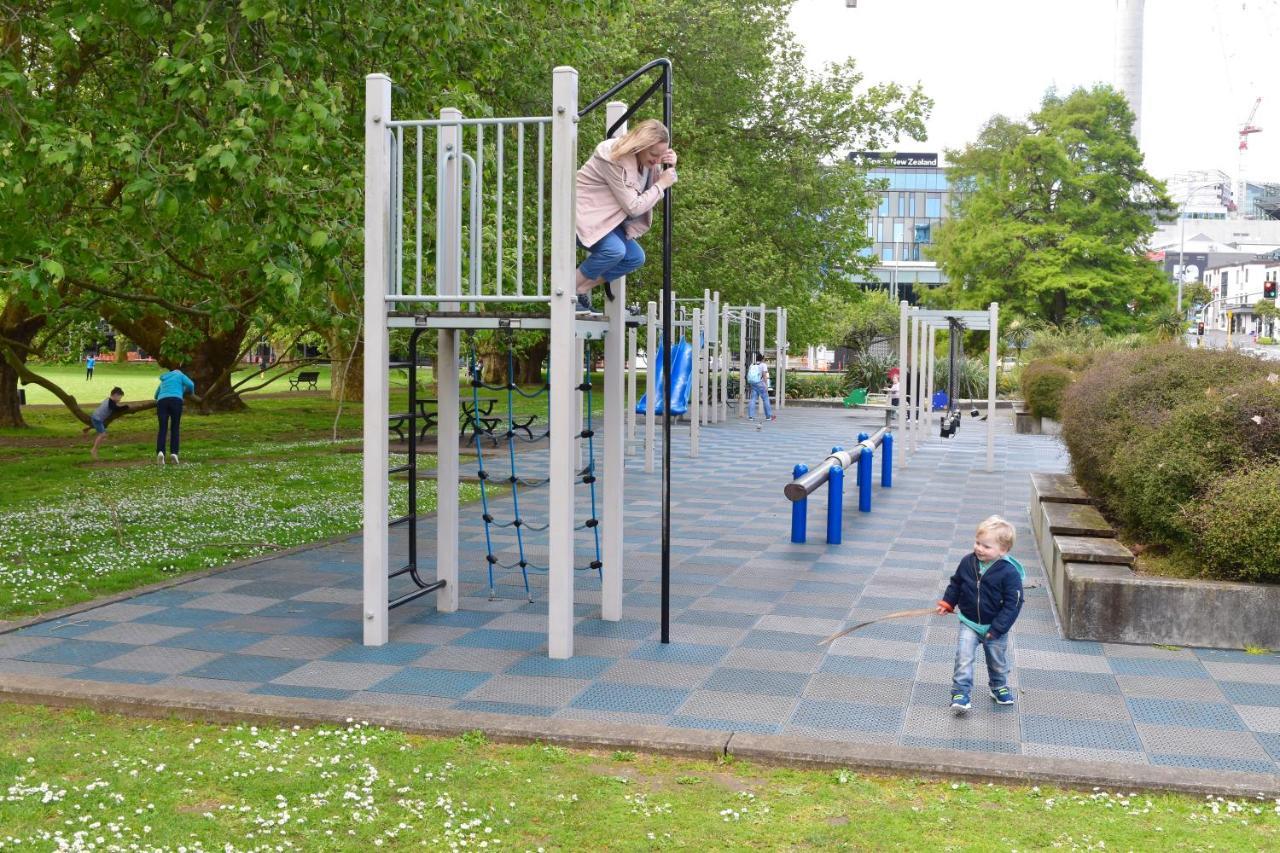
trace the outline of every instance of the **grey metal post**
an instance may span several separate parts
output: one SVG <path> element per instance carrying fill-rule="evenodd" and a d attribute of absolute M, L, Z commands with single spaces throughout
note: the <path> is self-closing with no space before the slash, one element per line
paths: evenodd
<path fill-rule="evenodd" d="M 690 401 L 688 414 L 690 426 L 690 439 L 689 454 L 690 458 L 697 458 L 699 454 L 699 435 L 701 412 L 700 398 L 701 394 L 701 380 L 699 375 L 701 366 L 701 348 L 698 344 L 698 340 L 701 336 L 702 308 L 694 308 L 692 316 L 690 334 L 695 350 L 695 356 L 693 360 L 694 375 L 690 384 Z"/>
<path fill-rule="evenodd" d="M 392 81 L 386 74 L 370 74 L 365 78 L 364 299 L 364 338 L 363 489 L 363 533 L 362 556 L 363 592 L 363 644 L 378 646 L 388 642 L 389 622 L 388 599 L 389 582 L 388 481 L 389 454 L 388 423 L 388 364 L 389 334 L 386 321 L 388 306 L 385 299 L 390 284 L 391 198 L 391 167 L 387 123 L 391 116 Z"/>
<path fill-rule="evenodd" d="M 729 368 L 729 356 L 730 352 L 728 344 L 729 324 L 729 306 L 717 306 L 720 319 L 719 354 L 719 403 L 718 405 L 720 422 L 728 421 L 727 387 Z"/>
<path fill-rule="evenodd" d="M 657 311 L 657 304 L 649 300 L 646 311 L 646 402 L 644 444 L 645 445 L 644 472 L 653 473 L 655 465 L 656 426 L 655 411 L 657 390 L 657 368 L 659 356 L 658 350 Z"/>
<path fill-rule="evenodd" d="M 910 385 L 907 360 L 908 354 L 909 322 L 909 304 L 904 300 L 899 303 L 899 316 L 900 330 L 898 354 L 898 390 L 897 423 L 898 432 L 900 436 L 906 437 L 907 412 L 906 405 Z M 909 457 L 905 445 L 901 457 L 901 464 L 905 467 Z"/>
<path fill-rule="evenodd" d="M 636 437 L 636 416 L 635 412 L 637 399 L 637 354 L 638 332 L 634 326 L 628 329 L 628 354 L 626 414 L 626 434 L 627 442 L 625 451 L 627 455 L 633 455 L 635 451 L 634 444 Z"/>
<path fill-rule="evenodd" d="M 578 74 L 572 67 L 560 66 L 553 71 L 553 113 L 552 117 L 550 333 L 549 402 L 551 415 L 550 432 L 548 509 L 549 515 L 548 656 L 559 660 L 573 655 L 574 543 L 574 436 L 576 389 L 581 367 L 574 363 L 575 346 L 576 258 L 574 215 L 574 188 L 577 153 Z"/>
<path fill-rule="evenodd" d="M 747 320 L 749 310 L 747 306 L 741 306 L 739 313 L 739 368 L 740 372 L 739 381 L 738 417 L 743 418 L 746 414 L 746 407 L 747 387 L 746 380 L 748 360 L 747 345 Z"/>
<path fill-rule="evenodd" d="M 989 307 L 990 318 L 988 380 L 987 425 L 987 450 L 986 469 L 989 473 L 994 471 L 994 435 L 996 415 L 997 369 L 998 345 L 999 311 L 998 303 L 992 302 Z"/>
<path fill-rule="evenodd" d="M 438 405 L 437 495 L 444 497 L 437 500 L 437 579 L 446 579 L 446 586 L 437 593 L 437 610 L 451 613 L 458 607 L 459 509 L 457 497 L 459 486 L 459 384 L 458 365 L 460 332 L 454 328 L 438 331 L 437 354 L 435 369 Z M 438 258 L 437 295 L 462 294 L 462 168 L 461 149 L 463 133 L 461 126 L 443 126 L 437 136 L 437 159 L 440 177 L 437 193 L 437 215 L 441 220 L 441 242 L 437 248 Z M 462 112 L 453 108 L 445 108 L 440 113 L 441 119 L 462 119 Z M 458 311 L 460 303 L 440 303 L 441 311 Z"/>
<path fill-rule="evenodd" d="M 624 484 L 625 462 L 624 410 L 626 403 L 624 388 L 627 287 L 626 278 L 622 277 L 612 281 L 613 301 L 606 299 L 604 307 L 609 327 L 604 339 L 605 361 L 604 392 L 604 408 L 602 540 L 602 579 L 601 620 L 618 622 L 622 614 L 623 582 Z M 621 118 L 626 109 L 626 104 L 614 101 L 606 104 L 605 131 Z M 626 127 L 620 127 L 618 133 L 625 133 Z"/>

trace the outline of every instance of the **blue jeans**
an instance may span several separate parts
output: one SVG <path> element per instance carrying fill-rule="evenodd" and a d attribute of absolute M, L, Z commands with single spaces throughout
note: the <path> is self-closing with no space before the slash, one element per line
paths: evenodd
<path fill-rule="evenodd" d="M 645 263 L 645 253 L 636 240 L 625 238 L 625 224 L 621 224 L 588 249 L 590 255 L 581 265 L 580 270 L 585 278 L 592 280 L 602 279 L 610 282 L 638 269 Z"/>
<path fill-rule="evenodd" d="M 763 415 L 765 419 L 771 418 L 771 407 L 769 394 L 766 384 L 762 383 L 750 383 L 750 395 L 748 407 L 748 415 L 749 419 L 754 419 L 757 399 L 761 399 L 763 406 Z"/>
<path fill-rule="evenodd" d="M 158 429 L 156 443 L 157 453 L 165 453 L 166 436 L 169 441 L 169 452 L 175 455 L 179 454 L 180 428 L 180 423 L 183 410 L 183 398 L 168 397 L 157 400 L 156 408 L 158 420 Z"/>
<path fill-rule="evenodd" d="M 973 686 L 974 670 L 974 662 L 978 646 L 982 646 L 985 653 L 990 688 L 994 690 L 1007 685 L 1010 668 L 1008 660 L 1008 633 L 994 640 L 987 640 L 961 622 L 959 628 L 952 689 L 954 693 L 970 694 Z"/>

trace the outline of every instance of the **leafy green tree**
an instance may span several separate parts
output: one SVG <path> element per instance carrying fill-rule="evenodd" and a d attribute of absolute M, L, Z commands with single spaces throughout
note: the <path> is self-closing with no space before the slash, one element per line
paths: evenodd
<path fill-rule="evenodd" d="M 1156 219 L 1170 217 L 1173 209 L 1162 184 L 1147 172 L 1132 132 L 1133 116 L 1123 96 L 1106 85 L 1060 97 L 1051 91 L 1025 123 L 998 116 L 987 123 L 976 142 L 957 152 L 948 152 L 953 180 L 971 190 L 957 196 L 955 215 L 941 226 L 932 255 L 946 272 L 951 283 L 934 294 L 934 301 L 951 307 L 977 308 L 996 300 L 1008 314 L 1058 325 L 1073 320 L 1095 323 L 1110 331 L 1148 328 L 1171 307 L 1172 291 L 1163 272 L 1144 256 Z"/>

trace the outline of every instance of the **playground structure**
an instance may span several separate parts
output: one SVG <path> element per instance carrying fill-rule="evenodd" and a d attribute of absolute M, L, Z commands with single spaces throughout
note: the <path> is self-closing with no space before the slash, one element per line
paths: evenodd
<path fill-rule="evenodd" d="M 958 402 L 957 361 L 962 352 L 962 336 L 965 331 L 989 331 L 986 414 L 986 472 L 994 471 L 994 421 L 996 398 L 999 307 L 993 301 L 985 311 L 931 310 L 910 306 L 905 300 L 900 303 L 899 365 L 907 365 L 902 374 L 899 403 L 896 409 L 897 431 L 904 439 L 903 466 L 925 440 L 934 400 L 937 334 L 941 331 L 948 335 L 949 353 L 949 382 L 944 411 L 939 419 L 940 437 L 947 438 L 953 436 L 963 420 Z"/>
<path fill-rule="evenodd" d="M 759 351 L 768 359 L 772 357 L 776 364 L 773 386 L 772 406 L 778 410 L 785 406 L 787 343 L 787 309 L 782 307 L 769 308 L 761 305 L 724 306 L 722 317 L 722 339 L 731 340 L 734 325 L 738 333 L 738 360 L 739 380 L 736 399 L 739 417 L 746 417 L 748 396 L 745 381 L 752 352 Z M 726 407 L 731 395 L 725 373 L 721 395 Z M 773 348 L 767 346 L 769 321 L 771 315 L 774 319 Z"/>
<path fill-rule="evenodd" d="M 548 653 L 554 659 L 573 655 L 575 524 L 574 485 L 592 485 L 592 516 L 585 525 L 599 546 L 589 567 L 601 572 L 601 620 L 621 619 L 623 579 L 624 367 L 626 282 L 614 281 L 603 319 L 580 319 L 575 312 L 576 251 L 573 206 L 579 120 L 606 103 L 606 137 L 625 130 L 626 119 L 660 90 L 665 124 L 672 125 L 671 65 L 657 59 L 579 110 L 577 71 L 565 66 L 553 70 L 551 116 L 465 119 L 458 109 L 444 108 L 437 119 L 393 119 L 391 78 L 379 73 L 366 77 L 365 150 L 365 337 L 363 493 L 363 641 L 368 646 L 388 643 L 390 610 L 433 592 L 439 612 L 456 612 L 459 601 L 459 370 L 461 334 L 472 329 L 549 331 L 548 422 L 549 459 L 546 497 Z M 428 578 L 417 549 L 418 407 L 416 377 L 421 336 L 429 330 L 437 333 L 438 432 L 435 578 Z M 581 378 L 586 341 L 602 341 L 604 353 L 603 499 L 596 513 L 593 426 L 581 424 L 582 393 L 590 393 L 590 380 Z M 664 388 L 662 502 L 662 642 L 669 641 L 670 555 L 670 383 Z M 408 414 L 393 416 L 389 410 L 389 355 L 391 329 L 410 329 Z M 671 191 L 663 199 L 663 249 L 662 338 L 671 341 Z M 408 461 L 391 466 L 387 423 L 394 418 L 408 421 Z M 407 513 L 389 519 L 389 477 L 408 475 Z M 632 106 L 608 99 L 654 69 L 661 73 Z M 408 562 L 390 569 L 390 530 L 403 525 L 408 530 Z M 414 588 L 394 599 L 389 598 L 391 580 L 407 575 Z M 593 457 L 584 473 L 579 466 L 584 438 Z M 424 274 L 435 272 L 434 292 L 424 290 Z M 547 136 L 550 140 L 550 182 L 546 182 Z M 514 236 L 503 221 L 514 211 Z M 518 568 L 529 568 L 522 546 Z M 526 175 L 533 148 L 533 178 Z M 522 486 L 513 470 L 511 487 Z"/>
<path fill-rule="evenodd" d="M 859 511 L 869 513 L 872 509 L 872 476 L 875 452 L 881 449 L 881 488 L 892 488 L 892 476 L 894 439 L 887 428 L 881 428 L 873 434 L 861 433 L 857 436 L 858 444 L 852 451 L 835 446 L 829 455 L 812 469 L 803 464 L 797 464 L 793 470 L 793 480 L 784 487 L 784 495 L 792 502 L 792 523 L 791 542 L 802 543 L 806 542 L 807 497 L 824 484 L 828 485 L 828 503 L 826 537 L 826 544 L 840 544 L 842 540 L 844 471 L 856 463 L 856 480 L 859 496 Z"/>

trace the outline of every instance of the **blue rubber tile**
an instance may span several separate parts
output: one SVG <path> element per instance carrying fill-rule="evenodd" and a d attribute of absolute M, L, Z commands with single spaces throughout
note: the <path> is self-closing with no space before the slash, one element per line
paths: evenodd
<path fill-rule="evenodd" d="M 724 646 L 674 642 L 666 644 L 655 642 L 646 642 L 638 645 L 629 656 L 634 659 L 675 663 L 703 665 L 715 665 L 729 652 L 729 648 Z"/>
<path fill-rule="evenodd" d="M 725 580 L 725 576 L 714 574 L 707 574 L 678 571 L 673 578 L 673 582 L 684 584 L 696 584 L 714 586 Z"/>
<path fill-rule="evenodd" d="M 292 583 L 273 580 L 258 580 L 236 587 L 234 591 L 239 594 L 259 596 L 276 599 L 290 599 L 294 596 L 308 592 L 314 587 L 310 584 Z"/>
<path fill-rule="evenodd" d="M 775 590 L 764 590 L 737 588 L 730 586 L 718 586 L 707 595 L 712 598 L 766 602 L 773 602 L 784 594 Z"/>
<path fill-rule="evenodd" d="M 74 638 L 116 624 L 112 622 L 94 620 L 78 621 L 72 618 L 54 620 L 33 625 L 16 632 L 16 636 L 31 636 L 65 638 Z"/>
<path fill-rule="evenodd" d="M 492 677 L 490 673 L 469 672 L 449 670 L 433 670 L 414 667 L 408 667 L 400 672 L 370 687 L 367 692 L 374 692 L 436 696 L 450 698 L 460 698 Z"/>
<path fill-rule="evenodd" d="M 1150 755 L 1149 759 L 1152 765 L 1210 769 L 1230 771 L 1272 774 L 1277 772 L 1276 766 L 1273 762 L 1260 759 L 1251 759 L 1212 757 L 1188 755 Z"/>
<path fill-rule="evenodd" d="M 1275 665 L 1280 666 L 1280 654 L 1275 653 L 1262 655 L 1256 655 L 1240 650 L 1202 649 L 1198 648 L 1193 650 L 1201 660 L 1221 662 L 1259 664 L 1266 665 Z"/>
<path fill-rule="evenodd" d="M 657 593 L 638 592 L 629 594 L 624 597 L 624 606 L 639 608 L 656 608 L 661 606 L 661 596 Z M 679 610 L 685 608 L 695 600 L 694 596 L 682 595 L 671 595 L 670 600 L 671 610 Z"/>
<path fill-rule="evenodd" d="M 914 679 L 917 667 L 915 661 L 904 661 L 858 656 L 829 655 L 823 661 L 820 667 L 820 672 L 859 677 L 893 678 L 910 681 Z"/>
<path fill-rule="evenodd" d="M 450 613 L 442 613 L 431 607 L 412 617 L 407 621 L 412 624 L 452 627 L 481 627 L 502 614 L 498 612 L 480 611 L 457 611 Z M 545 612 L 545 603 L 542 608 Z"/>
<path fill-rule="evenodd" d="M 1004 753 L 1015 754 L 1020 753 L 1020 744 L 1016 741 L 1002 741 L 982 739 L 904 736 L 901 742 L 902 746 L 920 747 L 936 749 L 951 749 L 967 751 Z"/>
<path fill-rule="evenodd" d="M 455 646 L 496 649 L 537 651 L 546 645 L 546 635 L 540 632 L 530 631 L 511 631 L 482 628 L 467 633 L 453 642 Z"/>
<path fill-rule="evenodd" d="M 1070 654 L 1105 656 L 1105 651 L 1100 643 L 1088 641 L 1064 640 L 1054 636 L 1030 634 L 1014 630 L 1013 637 L 1016 646 L 1022 649 Z"/>
<path fill-rule="evenodd" d="M 335 700 L 344 700 L 353 695 L 354 691 L 329 688 L 275 684 L 264 684 L 250 691 L 255 694 L 300 698 Z"/>
<path fill-rule="evenodd" d="M 141 624 L 149 624 L 193 628 L 203 628 L 226 621 L 235 616 L 224 611 L 217 611 L 173 606 L 164 610 L 149 614 L 131 621 Z"/>
<path fill-rule="evenodd" d="M 1208 702 L 1184 701 L 1144 697 L 1128 697 L 1126 701 L 1134 722 L 1148 724 L 1226 731 L 1244 731 L 1246 726 L 1229 704 Z"/>
<path fill-rule="evenodd" d="M 766 649 L 775 651 L 814 652 L 821 650 L 817 644 L 822 637 L 817 635 L 767 630 L 752 630 L 740 643 L 741 648 L 749 648 Z"/>
<path fill-rule="evenodd" d="M 1273 759 L 1280 763 L 1280 733 L 1255 733 L 1255 736 L 1261 744 L 1267 751 Z M 1280 767 L 1277 771 L 1280 772 Z"/>
<path fill-rule="evenodd" d="M 68 678 L 103 682 L 137 684 L 154 684 L 170 676 L 163 673 L 106 669 L 91 667 L 69 674 Z"/>
<path fill-rule="evenodd" d="M 1173 660 L 1123 657 L 1113 657 L 1108 659 L 1113 673 L 1117 675 L 1134 676 L 1147 676 L 1168 678 L 1207 679 L 1211 677 L 1198 660 Z"/>
<path fill-rule="evenodd" d="M 549 717 L 555 712 L 555 708 L 528 704 L 493 701 L 463 700 L 453 706 L 451 710 L 491 713 L 528 717 Z"/>
<path fill-rule="evenodd" d="M 341 662 L 400 665 L 408 665 L 436 647 L 423 643 L 401 643 L 393 642 L 382 646 L 365 646 L 358 644 L 348 645 L 328 656 L 323 660 Z"/>
<path fill-rule="evenodd" d="M 771 615 L 788 616 L 803 618 L 819 618 L 839 620 L 844 620 L 848 614 L 850 608 L 846 606 L 822 606 L 791 604 L 784 603 L 775 606 L 771 611 Z"/>
<path fill-rule="evenodd" d="M 227 654 L 222 657 L 197 667 L 183 674 L 189 677 L 193 677 L 250 682 L 265 682 L 279 677 L 297 668 L 305 662 L 298 660 L 290 660 L 249 655 Z"/>
<path fill-rule="evenodd" d="M 647 685 L 638 685 L 603 682 L 595 682 L 585 689 L 570 703 L 571 707 L 588 710 L 670 715 L 686 700 L 690 691 L 681 689 Z"/>
<path fill-rule="evenodd" d="M 788 697 L 802 695 L 809 678 L 807 674 L 749 669 L 720 668 L 713 672 L 704 685 L 705 689 L 730 693 L 759 694 Z"/>
<path fill-rule="evenodd" d="M 1067 671 L 1028 669 L 1019 669 L 1017 678 L 1022 689 L 1090 693 L 1102 695 L 1119 695 L 1121 691 L 1113 675 L 1101 673 L 1083 673 Z"/>
<path fill-rule="evenodd" d="M 18 659 L 42 663 L 70 664 L 84 666 L 91 666 L 111 658 L 136 650 L 136 646 L 126 644 L 68 639 L 55 644 L 24 652 L 16 656 Z"/>
<path fill-rule="evenodd" d="M 956 652 L 956 648 L 954 644 L 948 645 L 926 645 L 921 658 L 925 662 L 937 663 L 946 662 L 954 662 Z"/>
<path fill-rule="evenodd" d="M 759 619 L 759 615 L 727 612 L 687 609 L 676 616 L 674 622 L 679 623 L 715 627 L 723 627 L 743 629 L 750 629 Z"/>
<path fill-rule="evenodd" d="M 560 660 L 534 655 L 520 660 L 507 669 L 505 674 L 528 676 L 594 679 L 616 662 L 611 658 L 577 655 L 570 659 Z"/>
<path fill-rule="evenodd" d="M 170 589 L 149 593 L 133 599 L 129 603 L 153 606 L 176 607 L 204 594 L 204 593 L 182 591 L 177 589 Z"/>
<path fill-rule="evenodd" d="M 925 624 L 913 624 L 885 622 L 864 627 L 857 632 L 856 636 L 860 638 L 871 638 L 903 642 L 913 642 L 918 643 L 923 641 L 926 628 Z"/>
<path fill-rule="evenodd" d="M 678 715 L 672 717 L 668 725 L 679 728 L 695 729 L 730 732 L 741 732 L 767 734 L 778 734 L 782 728 L 778 725 L 758 722 L 726 719 L 715 719 Z"/>
<path fill-rule="evenodd" d="M 901 708 L 826 700 L 805 699 L 800 702 L 790 721 L 791 726 L 826 729 L 836 729 L 863 732 L 888 733 L 900 731 L 905 711 Z"/>
<path fill-rule="evenodd" d="M 575 625 L 574 630 L 576 635 L 620 639 L 643 640 L 655 632 L 655 626 L 650 623 L 638 621 L 623 621 L 613 622 L 596 619 L 585 619 Z"/>
<path fill-rule="evenodd" d="M 1022 716 L 1022 737 L 1024 742 L 1095 749 L 1122 750 L 1143 752 L 1144 748 L 1131 724 L 1037 716 Z"/>
<path fill-rule="evenodd" d="M 292 635 L 348 639 L 358 643 L 362 638 L 362 628 L 354 618 L 346 619 L 317 619 L 308 621 L 285 632 Z"/>
<path fill-rule="evenodd" d="M 270 606 L 253 614 L 259 617 L 272 617 L 321 619 L 336 611 L 350 606 L 342 603 L 287 600 Z"/>
<path fill-rule="evenodd" d="M 1246 682 L 1222 681 L 1217 684 L 1227 699 L 1234 704 L 1242 705 L 1280 707 L 1280 685 L 1274 684 L 1263 684 Z"/>
<path fill-rule="evenodd" d="M 156 644 L 160 646 L 206 651 L 225 652 L 234 652 L 270 638 L 267 634 L 252 632 L 220 631 L 216 630 L 190 631 L 189 633 Z"/>
<path fill-rule="evenodd" d="M 847 600 L 852 601 L 853 596 L 860 590 L 862 584 L 842 583 L 830 581 L 798 581 L 793 587 L 792 591 L 798 593 L 827 594 L 838 600 Z"/>

